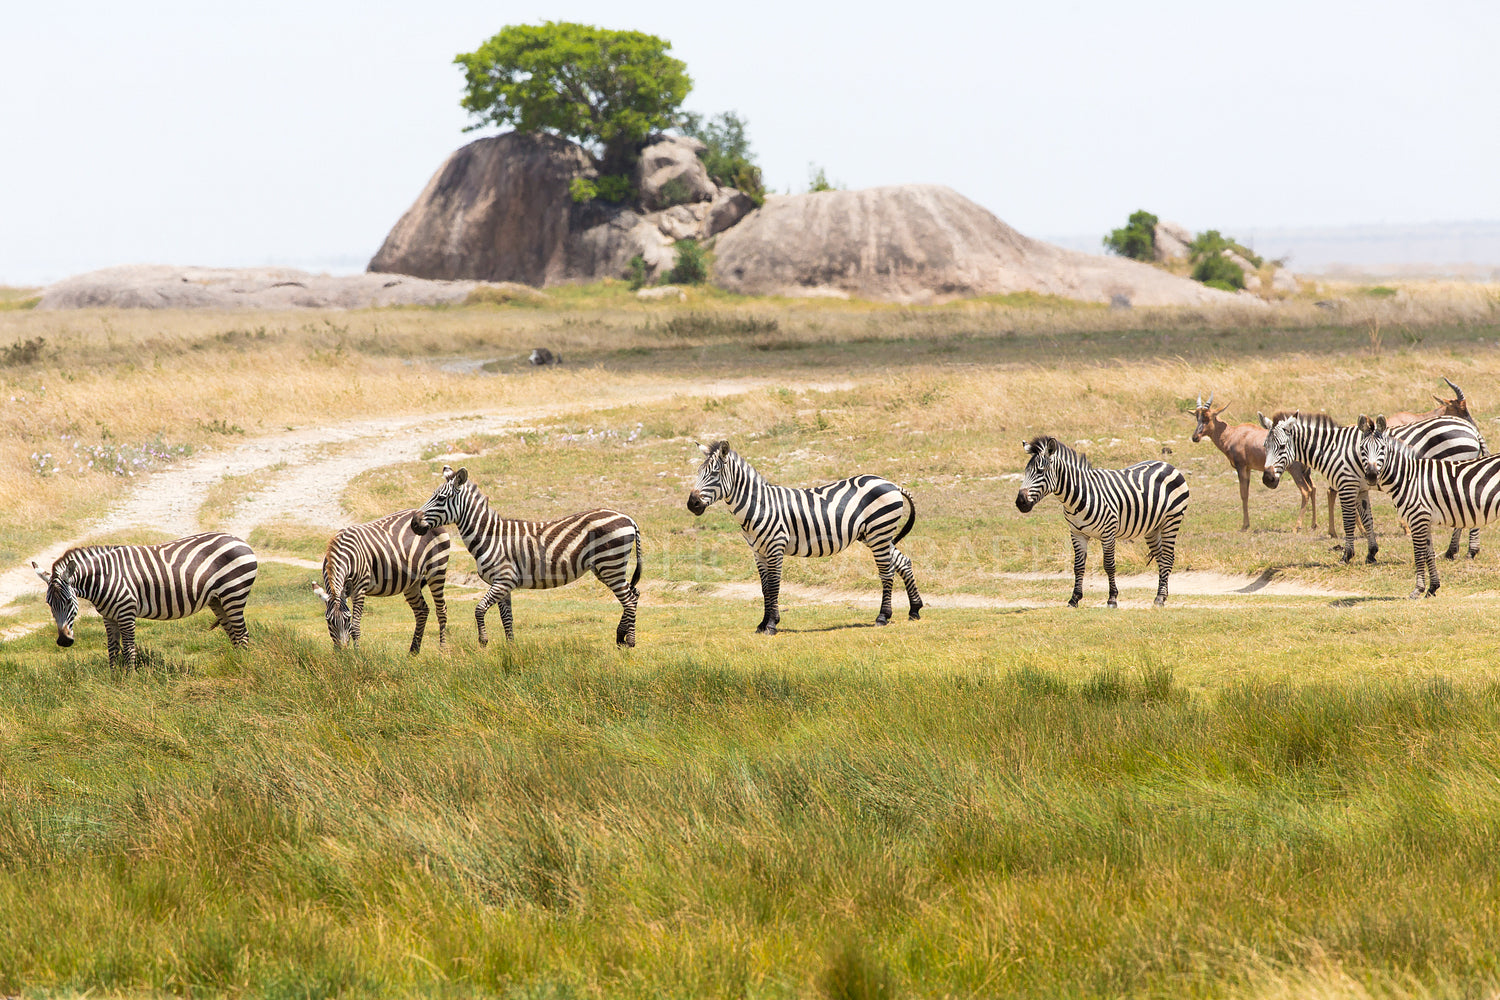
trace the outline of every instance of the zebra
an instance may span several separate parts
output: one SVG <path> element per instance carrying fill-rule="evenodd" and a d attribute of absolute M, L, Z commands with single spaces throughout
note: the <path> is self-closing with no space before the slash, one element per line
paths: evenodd
<path fill-rule="evenodd" d="M 438 619 L 440 648 L 446 645 L 447 614 L 444 590 L 451 543 L 447 532 L 430 532 L 420 536 L 412 529 L 413 508 L 340 530 L 330 541 L 322 565 L 323 586 L 314 585 L 313 590 L 323 602 L 330 636 L 336 649 L 349 644 L 358 645 L 366 596 L 384 597 L 402 594 L 415 616 L 415 628 L 409 651 L 413 655 L 419 653 L 429 612 L 422 590 L 425 585 L 431 592 Z"/>
<path fill-rule="evenodd" d="M 913 527 L 917 513 L 911 493 L 895 483 L 875 475 L 861 475 L 812 488 L 793 488 L 771 484 L 729 446 L 728 440 L 719 440 L 710 447 L 698 445 L 704 456 L 686 504 L 695 517 L 723 498 L 754 554 L 764 599 L 764 615 L 755 633 L 775 635 L 780 621 L 779 595 L 784 555 L 831 556 L 859 540 L 872 550 L 882 585 L 881 607 L 874 624 L 885 626 L 891 620 L 894 574 L 900 574 L 907 594 L 910 620 L 919 620 L 923 602 L 918 591 L 910 559 L 895 546 Z M 911 512 L 898 532 L 904 507 Z"/>
<path fill-rule="evenodd" d="M 1410 598 L 1434 597 L 1440 585 L 1430 529 L 1434 521 L 1459 528 L 1474 527 L 1500 518 L 1500 456 L 1488 456 L 1460 462 L 1426 459 L 1399 437 L 1399 428 L 1390 428 L 1383 416 L 1373 419 L 1362 416 L 1357 427 L 1360 462 L 1370 484 L 1389 492 L 1410 528 L 1416 571 L 1416 587 Z"/>
<path fill-rule="evenodd" d="M 1378 548 L 1368 496 L 1369 484 L 1359 454 L 1359 428 L 1341 425 L 1325 414 L 1302 415 L 1299 411 L 1279 411 L 1269 419 L 1258 413 L 1262 426 L 1267 429 L 1264 485 L 1275 489 L 1288 462 L 1296 461 L 1313 468 L 1326 478 L 1341 501 L 1344 533 L 1342 563 L 1353 559 L 1355 526 L 1363 526 L 1367 539 L 1366 563 L 1375 563 Z M 1412 448 L 1419 457 L 1436 460 L 1461 461 L 1488 455 L 1487 445 L 1471 421 L 1442 415 L 1388 430 L 1390 434 Z M 1451 559 L 1458 551 L 1460 536 L 1456 530 L 1446 555 Z M 1470 556 L 1476 555 L 1479 547 L 1477 531 L 1470 536 Z"/>
<path fill-rule="evenodd" d="M 214 627 L 223 626 L 234 647 L 248 646 L 248 632 L 242 613 L 259 568 L 255 554 L 245 542 L 228 534 L 213 532 L 193 535 L 157 545 L 94 545 L 71 548 L 55 561 L 50 571 L 44 571 L 33 561 L 32 566 L 47 585 L 46 599 L 58 629 L 57 645 L 72 646 L 80 596 L 93 604 L 104 619 L 110 667 L 121 661 L 127 671 L 136 661 L 136 619 L 175 620 L 209 607 L 215 615 Z"/>
<path fill-rule="evenodd" d="M 502 518 L 470 479 L 466 468 L 443 467 L 444 482 L 411 518 L 411 529 L 420 536 L 441 525 L 454 524 L 476 562 L 480 576 L 489 587 L 476 605 L 475 614 L 480 645 L 488 644 L 485 616 L 490 606 L 498 604 L 507 641 L 513 640 L 511 592 L 516 589 L 548 589 L 568 584 L 590 569 L 612 592 L 625 608 L 616 633 L 617 645 L 636 646 L 636 617 L 642 568 L 640 531 L 635 521 L 625 514 L 609 509 L 592 509 L 552 521 L 532 521 Z M 636 553 L 634 575 L 626 576 L 632 550 Z"/>
<path fill-rule="evenodd" d="M 1070 529 L 1074 559 L 1074 588 L 1068 603 L 1076 608 L 1081 600 L 1088 538 L 1100 539 L 1109 586 L 1108 607 L 1118 607 L 1118 591 L 1115 576 L 1115 540 L 1143 538 L 1158 569 L 1158 588 L 1154 603 L 1157 607 L 1166 604 L 1169 578 L 1174 564 L 1176 540 L 1190 496 L 1184 474 L 1171 465 L 1159 460 L 1144 461 L 1119 470 L 1093 468 L 1089 459 L 1051 436 L 1038 436 L 1022 444 L 1029 457 L 1015 502 L 1019 511 L 1027 514 L 1045 494 L 1058 494 Z"/>

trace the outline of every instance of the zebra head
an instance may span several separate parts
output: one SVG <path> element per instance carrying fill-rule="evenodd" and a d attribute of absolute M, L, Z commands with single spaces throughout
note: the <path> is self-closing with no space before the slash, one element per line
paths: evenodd
<path fill-rule="evenodd" d="M 1261 424 L 1268 431 L 1265 443 L 1265 462 L 1263 476 L 1263 484 L 1268 488 L 1274 489 L 1278 487 L 1281 476 L 1291 458 L 1292 441 L 1291 432 L 1301 414 L 1299 409 L 1289 414 L 1279 413 L 1272 419 L 1265 417 L 1263 413 L 1257 413 Z"/>
<path fill-rule="evenodd" d="M 1362 414 L 1357 425 L 1360 435 L 1358 450 L 1361 463 L 1368 484 L 1374 487 L 1388 488 L 1387 475 L 1390 466 L 1391 439 L 1387 432 L 1387 422 L 1384 414 L 1372 419 Z"/>
<path fill-rule="evenodd" d="M 698 445 L 704 454 L 704 458 L 698 470 L 694 486 L 687 499 L 687 508 L 696 516 L 701 516 L 709 506 L 725 496 L 727 489 L 725 470 L 725 462 L 730 450 L 727 440 L 720 440 L 710 447 Z"/>
<path fill-rule="evenodd" d="M 50 573 L 43 571 L 34 561 L 31 565 L 47 586 L 46 601 L 52 613 L 58 629 L 57 645 L 69 648 L 74 642 L 73 628 L 78 614 L 78 602 L 69 567 L 63 560 L 58 560 Z"/>
<path fill-rule="evenodd" d="M 433 528 L 456 522 L 464 506 L 463 487 L 469 482 L 466 467 L 455 471 L 445 465 L 443 469 L 444 483 L 440 485 L 429 500 L 414 515 L 411 524 L 412 531 L 419 536 L 425 535 Z"/>
<path fill-rule="evenodd" d="M 323 602 L 325 607 L 325 618 L 331 638 L 335 648 L 343 648 L 352 641 L 352 614 L 346 595 L 335 596 L 326 591 L 320 586 L 314 584 L 313 591 Z"/>
<path fill-rule="evenodd" d="M 1048 437 L 1037 437 L 1022 445 L 1030 457 L 1023 474 L 1021 486 L 1016 498 L 1016 506 L 1021 513 L 1028 513 L 1045 494 L 1055 492 L 1056 483 L 1053 447 L 1055 439 Z"/>

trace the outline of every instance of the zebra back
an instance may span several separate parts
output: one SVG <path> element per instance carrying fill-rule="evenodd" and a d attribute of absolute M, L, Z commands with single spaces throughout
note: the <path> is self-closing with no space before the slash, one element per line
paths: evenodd
<path fill-rule="evenodd" d="M 444 531 L 430 531 L 420 535 L 411 527 L 416 510 L 406 508 L 375 520 L 342 528 L 331 540 L 325 553 L 322 570 L 327 593 L 345 598 L 355 582 L 363 583 L 366 595 L 379 597 L 400 594 L 417 585 L 444 582 L 451 549 L 451 537 Z"/>
<path fill-rule="evenodd" d="M 226 608 L 242 607 L 258 573 L 258 563 L 252 549 L 243 541 L 228 534 L 213 532 L 190 536 L 157 545 L 134 546 L 118 545 L 86 546 L 68 550 L 53 566 L 52 580 L 66 579 L 76 596 L 89 600 L 107 618 L 127 611 L 135 617 L 153 620 L 169 620 L 185 617 L 203 609 L 215 598 Z M 49 587 L 49 605 L 53 598 Z"/>

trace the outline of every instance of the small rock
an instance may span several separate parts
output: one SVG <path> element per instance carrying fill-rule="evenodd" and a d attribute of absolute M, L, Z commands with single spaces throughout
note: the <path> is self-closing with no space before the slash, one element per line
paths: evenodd
<path fill-rule="evenodd" d="M 1116 293 L 1111 295 L 1109 306 L 1113 309 L 1128 309 L 1132 307 L 1132 302 L 1128 295 L 1121 293 Z"/>

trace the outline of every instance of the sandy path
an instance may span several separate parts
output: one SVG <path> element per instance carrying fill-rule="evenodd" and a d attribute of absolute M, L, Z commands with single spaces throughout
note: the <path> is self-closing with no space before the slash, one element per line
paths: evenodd
<path fill-rule="evenodd" d="M 233 447 L 216 450 L 154 474 L 98 522 L 84 526 L 77 537 L 51 545 L 0 575 L 0 611 L 26 592 L 41 593 L 42 585 L 29 564 L 34 561 L 46 568 L 69 547 L 131 528 L 155 529 L 176 537 L 202 530 L 197 516 L 209 490 L 226 477 L 260 473 L 282 466 L 233 510 L 223 529 L 242 538 L 260 524 L 282 517 L 335 529 L 351 522 L 338 501 L 351 479 L 373 468 L 420 459 L 423 448 L 432 441 L 478 431 L 491 432 L 522 427 L 536 420 L 627 405 L 662 402 L 677 396 L 712 397 L 733 395 L 774 386 L 800 391 L 843 391 L 854 387 L 852 382 L 787 383 L 760 377 L 688 384 L 676 382 L 623 385 L 590 401 L 345 421 L 301 428 L 248 440 Z"/>

